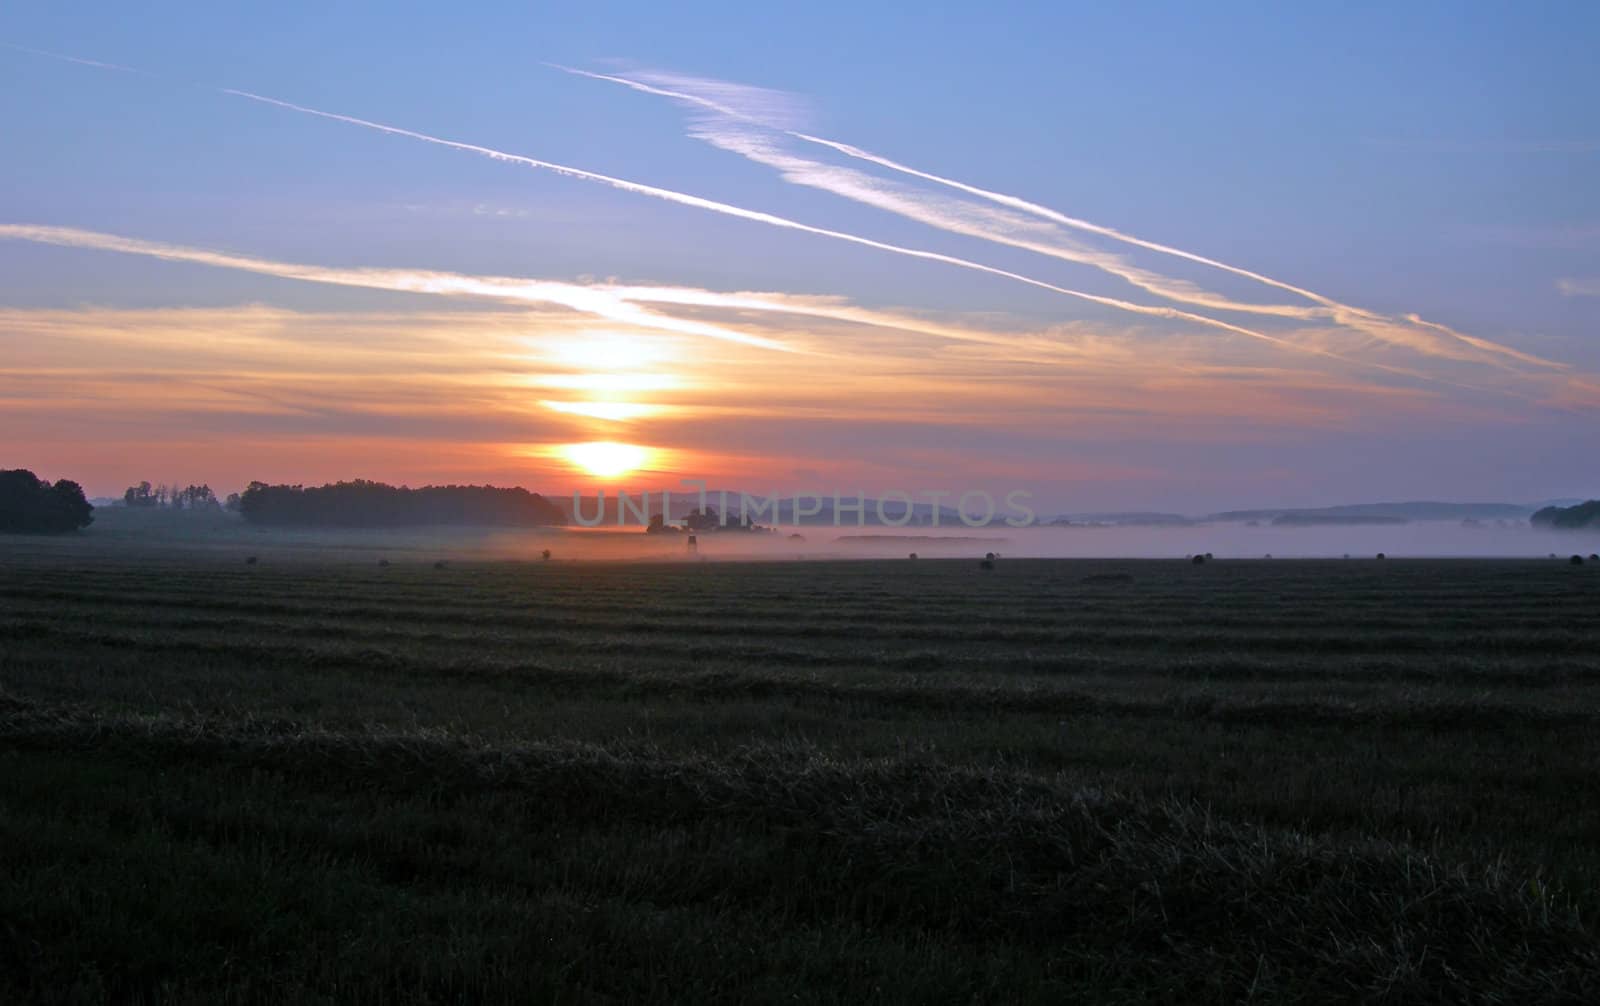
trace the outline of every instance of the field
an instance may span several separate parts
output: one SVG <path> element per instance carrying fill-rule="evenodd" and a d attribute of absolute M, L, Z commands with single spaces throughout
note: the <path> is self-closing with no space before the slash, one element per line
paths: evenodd
<path fill-rule="evenodd" d="M 991 572 L 968 560 L 704 563 L 432 560 L 307 549 L 247 566 L 237 548 L 97 546 L 81 540 L 0 538 L 0 1001 L 685 1002 L 1597 1002 L 1600 986 L 1600 567 L 1531 560 L 1000 560 Z"/>

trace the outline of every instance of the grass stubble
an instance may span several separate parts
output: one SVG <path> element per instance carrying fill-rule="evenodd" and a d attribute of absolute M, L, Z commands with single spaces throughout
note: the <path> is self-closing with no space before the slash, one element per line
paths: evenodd
<path fill-rule="evenodd" d="M 656 564 L 397 560 L 389 569 L 309 551 L 248 567 L 217 550 L 153 552 L 7 538 L 0 562 L 0 999 L 18 1002 L 977 1002 L 1600 1002 L 1600 788 L 1600 570 L 1521 561 L 1237 562 L 1002 560 L 991 573 L 962 561 Z"/>

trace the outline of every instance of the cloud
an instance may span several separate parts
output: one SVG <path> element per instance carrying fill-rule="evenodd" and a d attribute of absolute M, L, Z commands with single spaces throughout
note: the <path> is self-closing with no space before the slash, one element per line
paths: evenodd
<path fill-rule="evenodd" d="M 518 277 L 479 276 L 427 270 L 340 268 L 275 261 L 71 228 L 0 223 L 0 237 L 128 254 L 249 272 L 286 279 L 453 298 L 472 298 L 519 306 L 561 310 L 644 331 L 716 341 L 763 352 L 815 356 L 839 389 L 875 373 L 870 353 L 881 352 L 894 362 L 895 373 L 907 374 L 902 348 L 914 344 L 916 356 L 926 357 L 931 344 L 980 349 L 995 365 L 1023 367 L 1012 379 L 1030 380 L 1070 371 L 1081 377 L 1112 361 L 1121 361 L 1127 372 L 1160 370 L 1155 352 L 1176 360 L 1181 347 L 1215 361 L 1226 355 L 1224 346 L 1177 332 L 1154 339 L 1148 331 L 1133 339 L 1107 340 L 1104 328 L 1085 334 L 1059 329 L 1011 332 L 934 321 L 903 313 L 861 308 L 838 299 L 786 294 L 725 293 L 692 288 L 573 283 Z M 1402 367 L 1353 359 L 1318 345 L 1316 332 L 1299 331 L 1287 342 L 1338 366 L 1470 390 L 1530 397 L 1517 386 L 1485 388 Z M 853 327 L 847 339 L 836 343 L 819 330 L 818 321 Z M 974 375 L 982 374 L 979 355 L 950 356 Z M 895 386 L 933 394 L 932 386 L 907 378 Z M 1187 313 L 1151 308 L 1151 316 L 1187 318 Z M 700 318 L 669 313 L 661 307 L 695 311 Z M 882 390 L 862 385 L 861 394 L 879 394 Z M 783 319 L 805 319 L 803 326 Z"/>
<path fill-rule="evenodd" d="M 822 228 L 769 213 L 557 163 L 440 137 L 228 87 L 219 92 L 303 114 L 322 118 L 555 173 L 696 208 L 1003 278 L 1111 309 L 1168 320 L 1187 322 L 1304 353 L 1345 361 L 1359 362 L 1322 347 L 1297 344 L 1294 340 L 1224 320 L 1168 306 L 1148 305 L 1076 290 L 973 260 L 885 242 L 844 231 Z M 790 135 L 1055 221 L 1210 265 L 1318 300 L 1332 311 L 1335 321 L 1421 353 L 1463 359 L 1463 353 L 1446 349 L 1453 341 L 1492 361 L 1499 357 L 1543 365 L 1545 362 L 1483 340 L 1465 338 L 1442 326 L 1406 326 L 1254 273 L 1085 222 L 1013 196 L 993 192 L 920 171 L 852 146 L 789 130 Z M 742 121 L 757 121 L 757 116 L 774 114 L 779 125 L 790 120 L 772 110 L 776 93 L 720 82 L 699 81 L 695 84 L 713 96 L 691 96 L 618 77 L 586 74 L 681 98 Z M 1172 300 L 1205 307 L 1226 304 L 1229 310 L 1248 310 L 1303 319 L 1316 315 L 1303 308 L 1250 305 L 1220 300 L 1184 283 L 1122 265 L 1116 256 L 1099 256 L 1085 260 Z M 1432 379 L 1413 371 L 1368 359 L 1360 363 L 1375 370 Z M 1059 256 L 1074 254 L 1064 242 L 1051 247 L 1033 242 L 1018 246 Z M 95 62 L 51 53 L 40 54 L 94 66 Z M 879 191 L 880 205 L 895 197 L 882 195 L 880 190 L 857 186 L 858 192 Z M 961 210 L 969 217 L 982 216 L 970 208 Z M 985 233 L 968 227 L 959 233 Z M 728 338 L 706 330 L 714 338 Z"/>
<path fill-rule="evenodd" d="M 145 71 L 127 66 L 48 51 L 8 42 L 0 42 L 0 47 L 57 60 L 95 68 L 146 76 L 152 76 Z"/>
<path fill-rule="evenodd" d="M 1131 313 L 1190 322 L 1275 344 L 1283 348 L 1329 356 L 1325 351 L 1301 348 L 1292 342 L 1248 327 L 1169 307 L 1145 305 L 1068 288 L 969 259 L 885 242 L 848 232 L 814 226 L 777 215 L 565 165 L 444 138 L 342 114 L 325 111 L 235 89 L 221 89 L 224 93 L 294 111 L 485 156 L 497 160 L 550 171 L 558 174 L 725 215 L 839 240 L 912 258 L 941 263 L 1004 278 L 1091 303 Z M 1380 364 L 1369 364 L 1380 369 L 1393 369 Z"/>
<path fill-rule="evenodd" d="M 649 304 L 714 309 L 741 314 L 789 315 L 886 329 L 995 346 L 1039 346 L 1037 336 L 1020 340 L 1004 333 L 943 323 L 909 314 L 861 308 L 839 298 L 770 292 L 721 292 L 689 287 L 641 286 L 600 283 L 585 284 L 517 277 L 478 276 L 429 270 L 342 268 L 283 262 L 74 228 L 25 224 L 0 224 L 0 238 L 134 255 L 247 272 L 298 281 L 450 297 L 476 298 L 523 305 L 557 307 L 615 322 L 677 334 L 699 336 L 771 350 L 800 351 L 795 345 L 731 327 L 673 316 L 642 306 Z M 826 352 L 826 346 L 812 345 L 805 352 Z"/>
<path fill-rule="evenodd" d="M 827 191 L 944 230 L 1096 268 L 1157 296 L 1193 307 L 1309 321 L 1328 319 L 1373 337 L 1429 355 L 1506 365 L 1509 361 L 1530 366 L 1559 368 L 1557 364 L 1411 316 L 1393 318 L 1343 303 L 1279 279 L 1074 217 L 1031 201 L 918 169 L 859 147 L 800 131 L 778 120 L 764 118 L 765 109 L 773 104 L 772 92 L 753 88 L 751 98 L 740 95 L 743 85 L 676 74 L 643 71 L 624 77 L 559 67 L 567 72 L 685 103 L 699 113 L 690 134 L 713 145 L 777 170 L 785 180 Z M 1315 306 L 1252 303 L 1224 297 L 1190 283 L 1135 266 L 1121 256 L 1089 249 L 1066 238 L 1059 228 L 1069 228 L 1224 271 L 1311 300 Z M 772 133 L 822 147 L 913 178 L 959 191 L 1006 208 L 1006 213 L 985 212 L 981 204 L 932 196 L 855 171 L 796 156 L 768 138 Z M 1017 211 L 1049 224 L 1044 229 L 1009 211 Z"/>
<path fill-rule="evenodd" d="M 1600 277 L 1593 278 L 1564 278 L 1557 281 L 1557 287 L 1564 296 L 1600 296 Z"/>
<path fill-rule="evenodd" d="M 141 255 L 155 258 L 244 271 L 301 281 L 412 293 L 483 298 L 522 303 L 557 306 L 611 320 L 666 331 L 758 346 L 765 349 L 793 351 L 781 343 L 728 328 L 664 315 L 631 302 L 604 287 L 506 277 L 476 276 L 434 271 L 360 268 L 345 269 L 279 262 L 71 228 L 34 225 L 0 224 L 0 237 L 50 244 Z"/>

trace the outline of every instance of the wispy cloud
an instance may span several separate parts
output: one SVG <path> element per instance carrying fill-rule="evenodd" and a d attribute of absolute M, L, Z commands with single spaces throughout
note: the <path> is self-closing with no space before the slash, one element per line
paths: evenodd
<path fill-rule="evenodd" d="M 345 269 L 281 262 L 118 236 L 73 228 L 0 223 L 0 237 L 137 255 L 310 282 L 412 293 L 485 298 L 503 301 L 557 306 L 611 320 L 664 331 L 747 344 L 770 350 L 794 351 L 783 343 L 720 326 L 659 314 L 628 300 L 605 287 L 507 277 L 477 276 L 435 271 L 383 269 Z"/>
<path fill-rule="evenodd" d="M 934 337 L 938 339 L 1050 353 L 1057 359 L 1075 357 L 1072 341 L 1037 335 L 1023 336 L 942 322 L 913 314 L 860 307 L 837 297 L 771 292 L 724 292 L 692 287 L 578 283 L 520 277 L 481 276 L 419 269 L 340 268 L 278 261 L 74 228 L 26 224 L 0 224 L 0 238 L 118 253 L 254 273 L 289 280 L 408 293 L 477 298 L 531 306 L 546 305 L 650 330 L 704 337 L 770 350 L 829 355 L 828 346 L 815 343 L 800 348 L 794 339 L 780 339 L 655 311 L 643 305 L 714 309 L 738 315 L 753 313 L 830 321 Z"/>
<path fill-rule="evenodd" d="M 1327 356 L 1337 356 L 1326 351 L 1303 347 L 1291 341 L 1258 330 L 1171 307 L 1146 305 L 1068 288 L 1019 273 L 951 255 L 884 242 L 848 232 L 810 225 L 774 214 L 557 163 L 436 136 L 339 113 L 335 113 L 235 89 L 221 89 L 228 94 L 294 111 L 485 156 L 496 160 L 536 168 L 630 192 L 777 227 L 816 235 L 917 259 L 936 262 L 1004 278 L 1105 307 L 1142 315 L 1186 321 L 1271 343 L 1287 349 Z M 1380 369 L 1393 369 L 1381 364 L 1368 363 Z"/>
<path fill-rule="evenodd" d="M 1357 360 L 1342 353 L 1200 313 L 1163 305 L 1148 305 L 1074 289 L 970 259 L 886 242 L 849 232 L 814 226 L 778 215 L 597 172 L 320 109 L 238 89 L 222 88 L 221 93 L 299 113 L 488 157 L 724 215 L 820 236 L 911 258 L 945 264 L 1014 281 L 1115 310 L 1150 317 L 1186 322 L 1268 343 L 1289 350 L 1362 365 L 1381 371 L 1428 379 L 1427 375 L 1367 358 Z M 913 169 L 848 145 L 797 132 L 793 135 L 927 179 L 982 195 L 987 199 L 1089 230 L 1213 265 L 1316 298 L 1311 294 L 1275 280 L 1068 217 L 1046 207 Z M 1357 327 L 1366 334 L 1428 354 L 1460 359 L 1462 354 L 1441 350 L 1439 332 L 1451 332 L 1438 325 L 1433 333 L 1321 298 L 1339 323 Z M 691 99 L 703 107 L 729 110 L 734 117 L 753 122 L 756 114 L 772 114 L 781 125 L 788 113 L 774 112 L 775 94 L 719 82 L 705 83 L 715 97 Z M 1165 298 L 1184 303 L 1186 297 L 1209 303 L 1208 296 L 1179 281 L 1159 279 L 1155 274 L 1118 265 L 1114 255 L 1088 263 L 1116 271 L 1126 280 L 1154 285 Z M 1495 354 L 1532 363 L 1534 358 L 1482 341 L 1452 335 L 1457 343 L 1494 358 Z M 1234 309 L 1273 314 L 1276 308 L 1227 302 Z M 1283 308 L 1289 318 L 1315 317 L 1298 313 L 1308 309 Z M 1058 242 L 1049 253 L 1072 254 L 1067 244 Z M 648 91 L 651 85 L 608 77 Z M 982 218 L 983 212 L 964 210 L 970 217 Z M 982 229 L 972 225 L 964 232 L 983 233 Z M 52 57 L 94 63 L 45 52 Z"/>
<path fill-rule="evenodd" d="M 1071 216 L 1038 203 L 923 170 L 844 142 L 810 134 L 768 114 L 777 92 L 717 80 L 656 72 L 638 72 L 628 76 L 596 73 L 559 66 L 563 71 L 678 101 L 700 113 L 690 132 L 700 139 L 774 169 L 790 182 L 820 189 L 954 233 L 970 236 L 1099 269 L 1157 296 L 1192 307 L 1310 321 L 1328 319 L 1372 337 L 1430 355 L 1546 367 L 1561 366 L 1490 341 L 1468 336 L 1444 326 L 1374 313 L 1269 276 Z M 1067 240 L 1056 228 L 1067 228 L 1218 269 L 1311 300 L 1315 306 L 1255 303 L 1228 298 L 1132 264 L 1119 255 L 1097 251 Z M 1012 213 L 996 214 L 968 201 L 945 199 L 893 184 L 866 174 L 794 155 L 768 137 L 773 134 L 820 146 L 897 173 L 964 193 L 1049 223 L 1045 231 Z"/>
<path fill-rule="evenodd" d="M 1593 277 L 1589 278 L 1564 278 L 1557 281 L 1557 286 L 1561 293 L 1568 296 L 1600 296 L 1600 277 Z"/>
<path fill-rule="evenodd" d="M 39 49 L 9 42 L 0 41 L 0 46 L 15 51 L 95 68 L 146 76 L 153 76 L 146 71 L 137 68 Z"/>
<path fill-rule="evenodd" d="M 530 424 L 553 436 L 590 428 L 584 424 L 647 421 L 654 432 L 736 417 L 809 428 L 847 422 L 896 428 L 954 423 L 1024 434 L 1070 422 L 1079 432 L 1138 429 L 1179 419 L 1336 426 L 1406 411 L 1449 409 L 1435 392 L 1246 361 L 1222 362 L 1202 343 L 1185 336 L 1089 329 L 1038 340 L 1039 352 L 995 353 L 994 348 L 870 326 L 854 344 L 847 369 L 823 355 L 777 356 L 748 344 L 725 344 L 726 351 L 708 355 L 693 338 L 613 323 L 597 332 L 592 318 L 567 312 L 475 311 L 301 312 L 259 304 L 230 308 L 158 308 L 0 309 L 0 331 L 16 345 L 0 368 L 0 413 L 30 415 L 43 400 L 85 422 L 187 423 L 199 416 L 282 417 L 259 428 L 302 429 L 295 417 L 324 417 L 332 428 L 372 430 L 381 418 L 400 422 L 393 435 L 447 437 Z M 761 316 L 759 332 L 775 341 L 788 341 L 802 323 L 775 312 Z"/>

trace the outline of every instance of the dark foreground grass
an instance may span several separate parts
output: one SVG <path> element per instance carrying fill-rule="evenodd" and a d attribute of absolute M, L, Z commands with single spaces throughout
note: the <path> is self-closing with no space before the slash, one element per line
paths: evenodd
<path fill-rule="evenodd" d="M 1599 899 L 1600 575 L 1532 563 L 1156 563 L 1004 562 L 990 575 L 958 562 L 633 567 L 555 563 L 377 569 L 311 561 L 249 568 L 200 557 L 93 555 L 30 544 L 0 557 L 0 1001 L 638 1002 L 1600 1002 Z"/>

